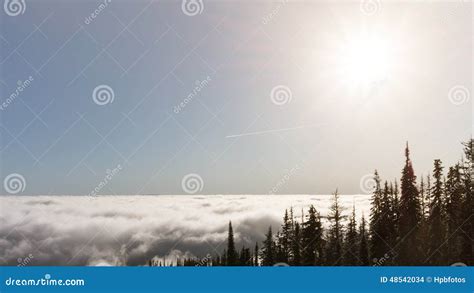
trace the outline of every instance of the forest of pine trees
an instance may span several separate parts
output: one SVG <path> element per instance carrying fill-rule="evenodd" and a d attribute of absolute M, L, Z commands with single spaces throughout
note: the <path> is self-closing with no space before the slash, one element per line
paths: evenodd
<path fill-rule="evenodd" d="M 446 169 L 439 159 L 434 160 L 433 171 L 418 183 L 410 157 L 408 143 L 405 150 L 405 161 L 400 182 L 382 181 L 377 171 L 373 172 L 375 184 L 371 200 L 370 216 L 367 223 L 365 215 L 360 215 L 361 220 L 357 221 L 355 207 L 347 216 L 342 210 L 337 189 L 334 194 L 327 220 L 329 224 L 323 227 L 321 216 L 314 206 L 310 206 L 306 214 L 302 213 L 300 222 L 296 220 L 292 208 L 285 210 L 281 227 L 275 234 L 270 226 L 262 243 L 255 243 L 254 250 L 243 246 L 238 252 L 235 245 L 232 225 L 229 221 L 227 247 L 221 255 L 207 256 L 202 259 L 180 259 L 172 265 L 185 266 L 271 266 L 283 263 L 292 266 L 348 266 L 427 265 L 448 266 L 455 263 L 463 263 L 470 266 L 474 265 L 474 205 L 473 201 L 474 181 L 474 138 L 463 144 L 465 154 L 461 161 Z"/>

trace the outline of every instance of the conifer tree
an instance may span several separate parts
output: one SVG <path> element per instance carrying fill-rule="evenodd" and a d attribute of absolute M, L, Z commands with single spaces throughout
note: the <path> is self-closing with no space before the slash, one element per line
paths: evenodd
<path fill-rule="evenodd" d="M 380 179 L 376 179 L 377 186 L 375 192 L 374 190 L 373 202 L 377 202 L 377 205 L 373 205 L 371 211 L 370 247 L 371 249 L 372 257 L 377 260 L 381 258 L 384 258 L 383 264 L 387 265 L 388 261 L 385 256 L 389 253 L 392 253 L 392 247 L 394 247 L 396 242 L 396 214 L 393 197 L 393 186 L 392 188 L 392 192 L 387 181 L 385 181 L 383 189 L 380 188 Z M 377 173 L 375 177 L 379 177 Z"/>
<path fill-rule="evenodd" d="M 251 265 L 252 259 L 252 258 L 250 254 L 250 249 L 243 246 L 239 255 L 239 265 L 242 266 L 247 266 Z"/>
<path fill-rule="evenodd" d="M 383 194 L 382 201 L 382 221 L 385 225 L 384 230 L 384 242 L 386 250 L 384 255 L 385 259 L 384 265 L 389 265 L 393 263 L 393 259 L 391 256 L 388 260 L 386 255 L 393 255 L 394 253 L 393 249 L 396 245 L 396 236 L 397 234 L 396 229 L 397 225 L 396 221 L 395 208 L 393 204 L 392 188 L 390 188 L 388 183 L 389 182 L 385 181 Z"/>
<path fill-rule="evenodd" d="M 285 262 L 285 256 L 283 248 L 281 241 L 282 239 L 282 235 L 280 231 L 278 231 L 275 236 L 274 255 L 275 255 L 274 258 L 275 263 L 280 263 Z"/>
<path fill-rule="evenodd" d="M 448 260 L 452 263 L 458 262 L 461 256 L 462 231 L 458 228 L 462 225 L 461 219 L 463 206 L 462 207 L 463 188 L 461 174 L 461 166 L 457 163 L 454 167 L 450 167 L 448 173 L 445 187 L 446 199 L 446 209 L 447 241 L 447 248 Z"/>
<path fill-rule="evenodd" d="M 386 241 L 387 236 L 385 232 L 387 223 L 384 220 L 384 211 L 384 201 L 383 203 L 384 192 L 381 187 L 380 178 L 376 169 L 374 175 L 374 180 L 375 184 L 371 202 L 370 227 L 369 231 L 370 235 L 369 242 L 370 240 L 370 250 L 373 258 L 379 258 L 383 256 L 387 251 Z"/>
<path fill-rule="evenodd" d="M 255 266 L 259 266 L 259 249 L 258 242 L 256 242 L 254 252 L 254 258 L 253 265 Z"/>
<path fill-rule="evenodd" d="M 444 251 L 445 235 L 445 230 L 443 210 L 443 183 L 442 179 L 443 173 L 442 174 L 443 168 L 439 159 L 434 160 L 433 178 L 434 180 L 431 192 L 430 212 L 428 217 L 429 237 L 429 253 L 428 260 L 430 264 L 437 265 L 443 264 L 443 258 L 445 255 Z"/>
<path fill-rule="evenodd" d="M 323 251 L 323 230 L 321 221 L 320 216 L 315 207 L 311 205 L 308 211 L 307 220 L 303 224 L 301 240 L 301 252 L 302 258 L 301 263 L 305 266 L 310 266 L 318 264 L 321 265 L 322 263 Z"/>
<path fill-rule="evenodd" d="M 227 249 L 227 256 L 226 258 L 228 267 L 229 266 L 233 266 L 237 265 L 237 252 L 235 248 L 234 238 L 232 224 L 229 220 L 228 234 Z"/>
<path fill-rule="evenodd" d="M 291 256 L 291 252 L 292 244 L 291 246 L 292 232 L 292 221 L 289 215 L 287 210 L 285 210 L 285 212 L 283 220 L 282 231 L 279 238 L 278 237 L 281 248 L 281 256 L 279 260 L 279 262 L 289 263 L 289 260 Z"/>
<path fill-rule="evenodd" d="M 275 244 L 273 238 L 272 230 L 271 226 L 270 226 L 266 235 L 265 234 L 266 237 L 263 243 L 262 251 L 261 252 L 262 266 L 272 266 L 275 264 L 274 257 L 274 250 Z"/>
<path fill-rule="evenodd" d="M 295 266 L 297 266 L 301 265 L 301 253 L 300 249 L 301 243 L 301 238 L 300 225 L 297 221 L 296 223 L 294 223 L 293 235 L 291 245 L 292 243 L 292 260 L 291 264 Z"/>
<path fill-rule="evenodd" d="M 326 255 L 326 264 L 331 265 L 340 265 L 342 261 L 343 232 L 343 227 L 342 222 L 343 218 L 342 213 L 342 209 L 340 205 L 338 192 L 337 189 L 333 196 L 333 202 L 329 213 L 328 218 L 330 225 L 327 238 Z"/>
<path fill-rule="evenodd" d="M 401 185 L 401 196 L 399 206 L 399 219 L 398 234 L 400 239 L 399 243 L 398 262 L 399 265 L 416 265 L 420 264 L 419 255 L 420 257 L 419 236 L 419 226 L 421 219 L 421 206 L 418 189 L 416 183 L 416 177 L 409 154 L 408 142 L 405 151 L 405 165 L 402 172 Z"/>
<path fill-rule="evenodd" d="M 366 226 L 366 221 L 364 215 L 362 215 L 362 218 L 361 223 L 359 229 L 359 265 L 363 266 L 367 266 L 370 265 L 369 256 L 369 252 L 367 235 Z"/>
<path fill-rule="evenodd" d="M 389 242 L 388 246 L 393 250 L 393 248 L 397 246 L 398 232 L 398 187 L 396 181 L 395 184 L 395 188 L 393 183 L 390 183 L 389 193 L 390 209 L 390 215 L 391 225 L 389 228 Z"/>
<path fill-rule="evenodd" d="M 356 215 L 355 210 L 355 205 L 353 205 L 352 215 L 349 220 L 346 231 L 346 235 L 344 239 L 344 265 L 354 266 L 358 265 L 359 261 L 358 257 L 359 253 L 358 239 L 359 237 L 357 229 Z"/>

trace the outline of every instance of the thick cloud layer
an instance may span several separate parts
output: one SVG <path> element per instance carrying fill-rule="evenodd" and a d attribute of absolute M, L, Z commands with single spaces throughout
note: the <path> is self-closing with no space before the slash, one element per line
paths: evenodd
<path fill-rule="evenodd" d="M 233 223 L 237 247 L 243 244 L 252 248 L 256 241 L 261 241 L 269 225 L 278 230 L 285 209 L 292 206 L 296 217 L 301 218 L 302 207 L 306 211 L 309 204 L 314 204 L 322 216 L 326 216 L 331 202 L 331 195 L 239 195 L 225 196 L 215 195 L 211 196 L 103 196 L 94 198 L 87 196 L 0 196 L 0 264 L 5 265 L 144 265 L 152 258 L 172 261 L 178 256 L 194 256 L 203 257 L 209 254 L 221 253 L 225 246 L 228 221 Z M 369 199 L 367 195 L 341 196 L 346 215 L 350 213 L 353 202 L 360 217 L 363 211 L 368 216 Z"/>

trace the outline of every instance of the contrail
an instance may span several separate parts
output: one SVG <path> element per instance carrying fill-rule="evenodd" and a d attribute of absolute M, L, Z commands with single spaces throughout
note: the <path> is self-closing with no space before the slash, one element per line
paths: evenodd
<path fill-rule="evenodd" d="M 244 133 L 240 134 L 230 135 L 226 136 L 226 138 L 232 138 L 246 136 L 257 135 L 270 133 L 281 132 L 292 130 L 301 129 L 305 128 L 318 127 L 326 124 L 315 124 L 313 125 L 304 125 L 288 128 L 275 129 L 262 131 L 252 132 Z"/>

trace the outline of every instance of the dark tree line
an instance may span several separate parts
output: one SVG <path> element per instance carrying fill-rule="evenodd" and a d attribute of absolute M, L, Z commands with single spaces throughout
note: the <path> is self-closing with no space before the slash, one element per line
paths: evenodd
<path fill-rule="evenodd" d="M 445 170 L 440 159 L 434 160 L 433 171 L 417 184 L 417 178 L 415 174 L 407 144 L 405 151 L 405 161 L 400 182 L 383 182 L 376 170 L 373 174 L 374 186 L 368 223 L 364 214 L 358 222 L 355 207 L 349 215 L 345 214 L 341 206 L 338 191 L 333 194 L 332 204 L 326 220 L 328 224 L 323 228 L 322 217 L 312 204 L 305 215 L 302 210 L 298 221 L 291 208 L 285 211 L 281 227 L 275 234 L 270 226 L 262 244 L 256 243 L 254 248 L 242 247 L 238 252 L 235 245 L 232 225 L 229 221 L 227 246 L 222 254 L 202 259 L 186 259 L 178 260 L 177 265 L 233 266 L 271 266 L 281 264 L 293 266 L 325 266 L 344 265 L 348 266 L 391 265 L 450 265 L 454 263 L 463 263 L 467 265 L 474 265 L 474 205 L 473 201 L 474 139 L 463 144 L 465 154 L 461 161 Z"/>

